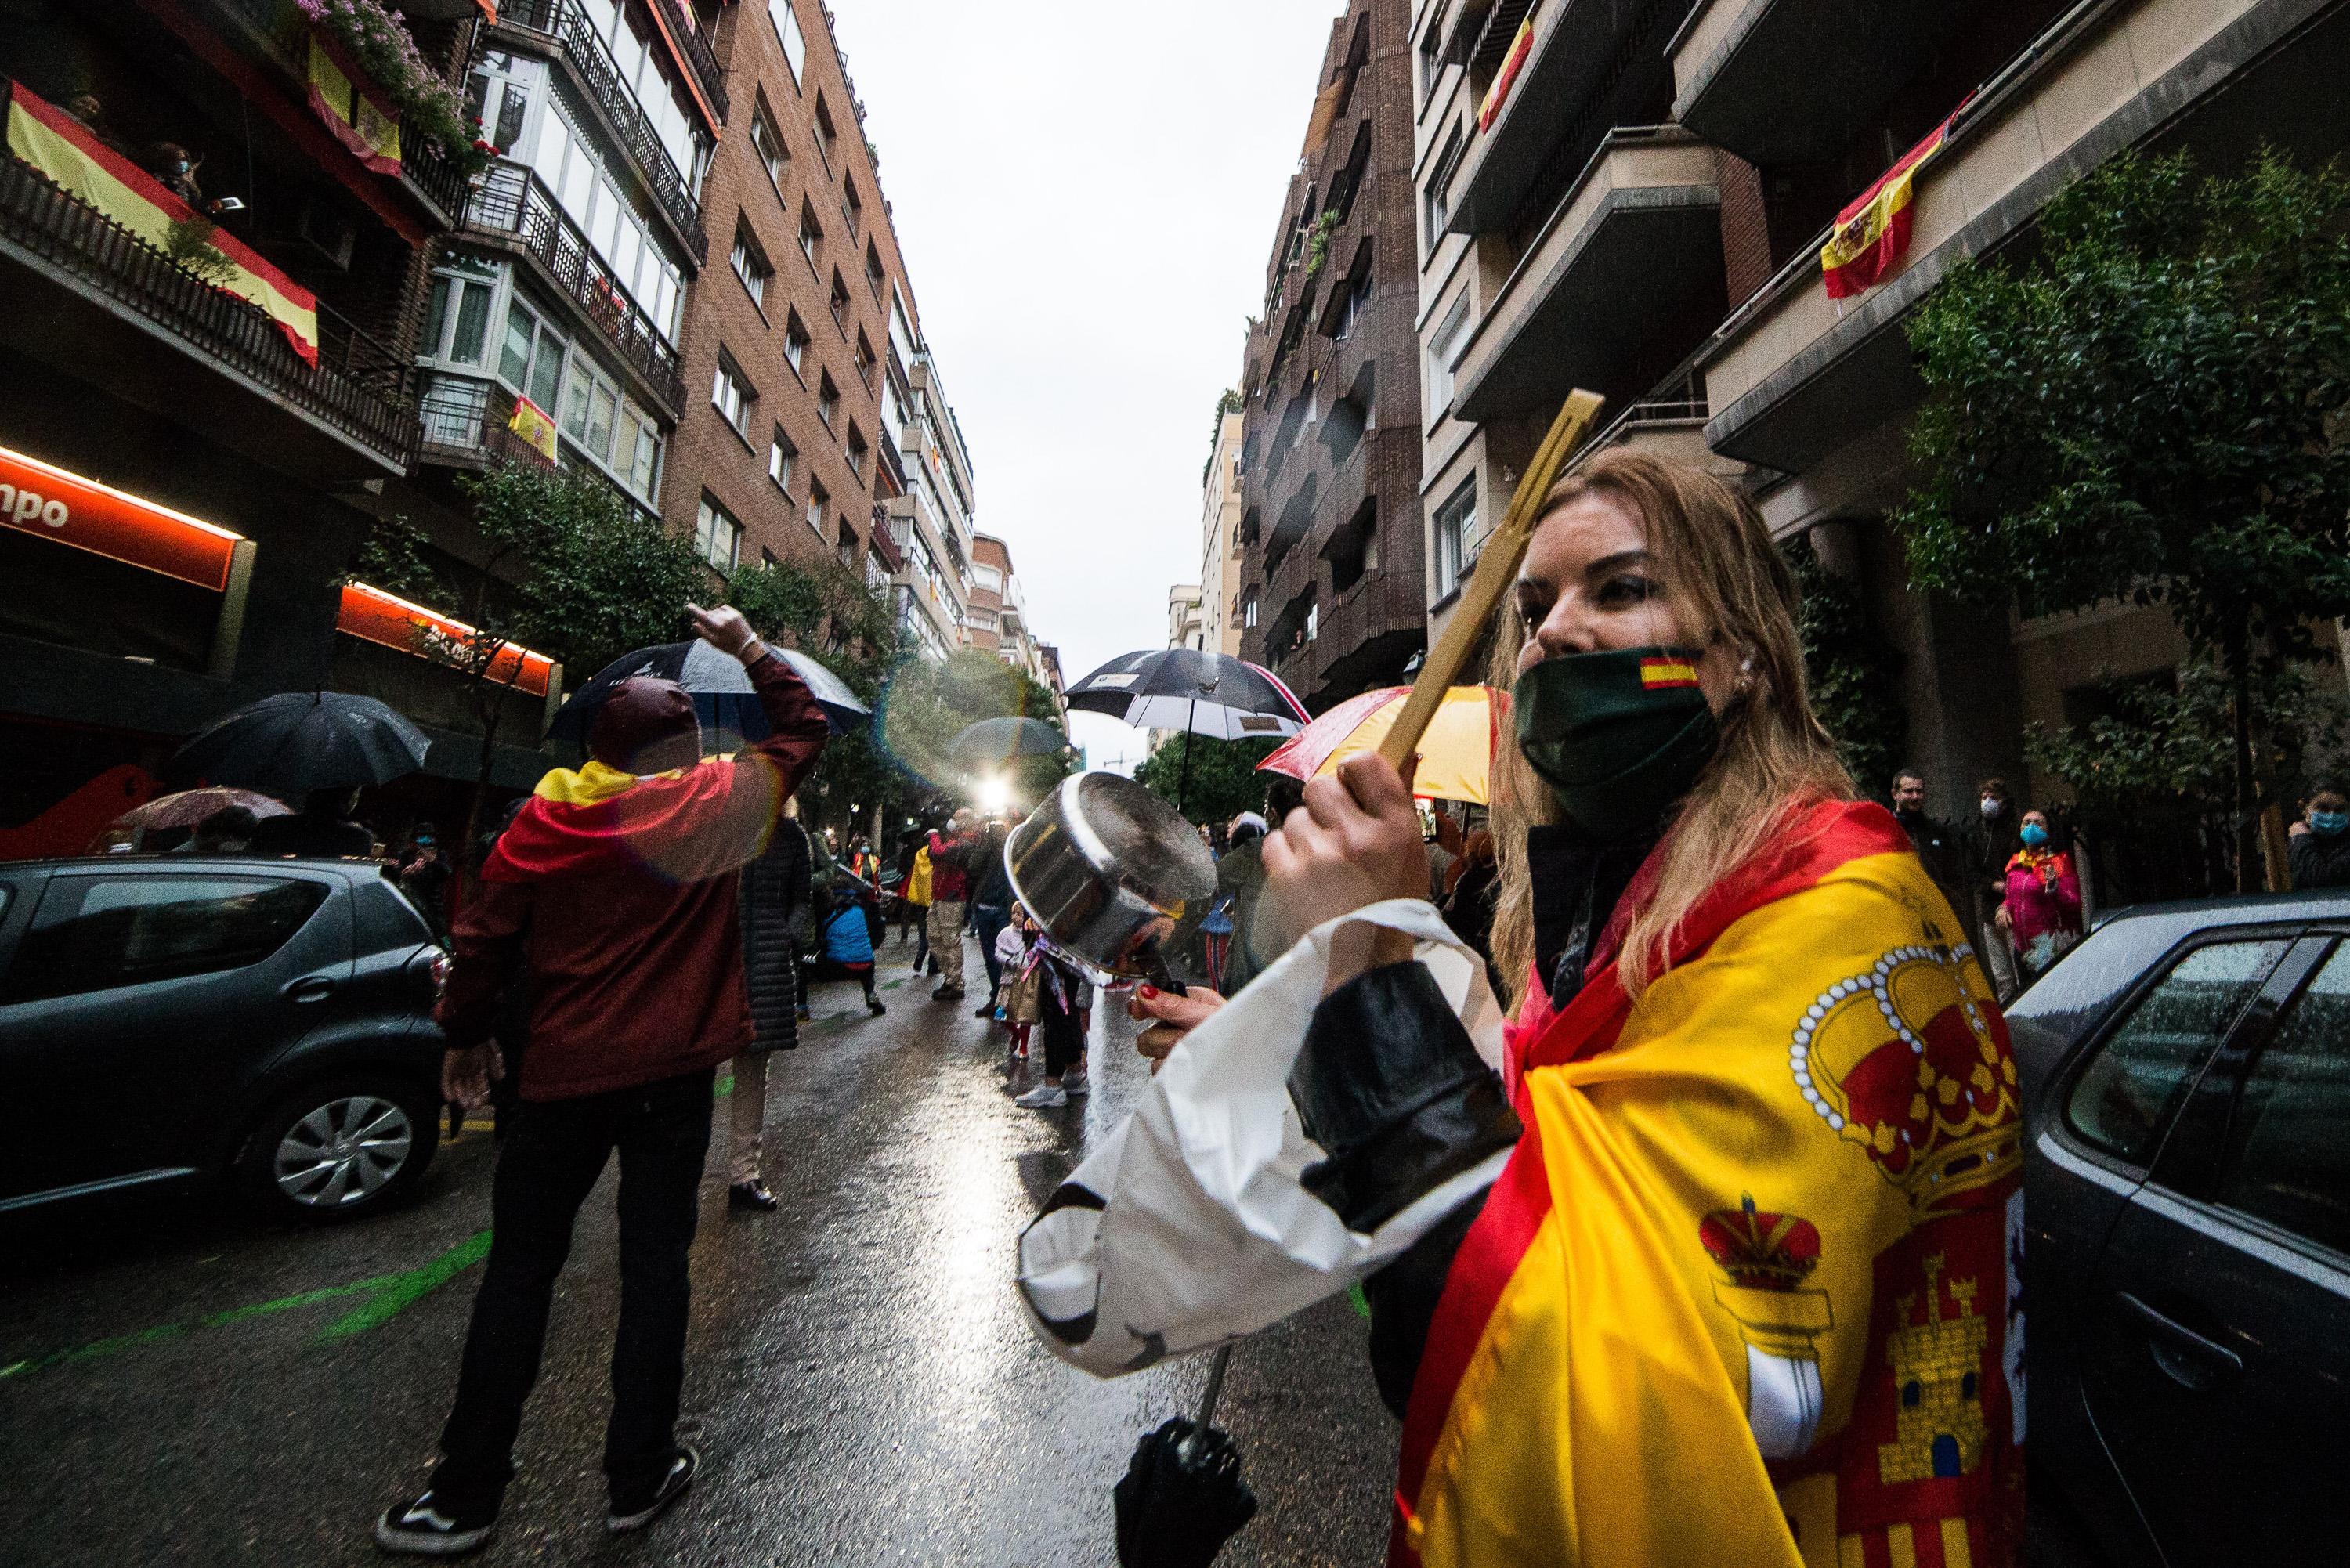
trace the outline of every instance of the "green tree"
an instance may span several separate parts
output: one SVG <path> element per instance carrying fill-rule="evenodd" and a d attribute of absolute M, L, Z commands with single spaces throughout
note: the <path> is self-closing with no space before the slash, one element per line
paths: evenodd
<path fill-rule="evenodd" d="M 869 706 L 877 709 L 899 645 L 888 589 L 874 587 L 848 565 L 827 556 L 810 562 L 780 562 L 739 571 L 729 585 L 728 598 L 766 639 L 809 653 L 839 677 Z M 867 815 L 875 827 L 886 822 L 906 794 L 904 781 L 868 727 L 833 737 L 802 791 L 838 826 L 855 829 L 851 815 Z"/>
<path fill-rule="evenodd" d="M 1241 812 L 1263 809 L 1264 777 L 1254 770 L 1281 742 L 1276 737 L 1231 741 L 1180 732 L 1170 736 L 1135 771 L 1135 779 L 1180 809 L 1193 823 L 1209 824 L 1226 820 Z"/>
<path fill-rule="evenodd" d="M 1850 581 L 1825 567 L 1807 540 L 1794 540 L 1782 546 L 1800 591 L 1797 628 L 1805 662 L 1806 687 L 1814 712 L 1835 742 L 1840 758 L 1861 788 L 1874 794 L 1887 788 L 1893 769 L 1900 765 L 1906 743 L 1907 716 L 1899 688 L 1900 654 L 1872 628 L 1859 593 Z"/>
<path fill-rule="evenodd" d="M 944 659 L 901 659 L 892 675 L 877 727 L 879 739 L 893 763 L 934 792 L 971 799 L 986 780 L 960 765 L 950 753 L 952 741 L 968 725 L 992 717 L 1030 717 L 1062 731 L 1048 689 L 985 650 L 964 648 Z M 1003 775 L 1016 806 L 1032 805 L 1070 771 L 1069 754 L 1019 757 Z"/>
<path fill-rule="evenodd" d="M 2261 776 L 2257 694 L 2285 666 L 2322 656 L 2310 625 L 2350 612 L 2350 450 L 2343 442 L 2350 384 L 2350 179 L 2334 164 L 2312 171 L 2265 151 L 2237 178 L 2198 179 L 2188 159 L 2116 158 L 2059 193 L 2044 213 L 2038 254 L 2021 265 L 1960 263 L 1921 306 L 1908 330 L 1929 393 L 1910 440 L 1925 480 L 1898 514 L 1916 585 L 2038 614 L 2120 598 L 2166 606 L 2197 652 L 2216 659 L 2229 684 L 2239 887 L 2251 887 L 2259 816 L 2269 812 L 2271 880 L 2282 871 L 2273 786 Z"/>
<path fill-rule="evenodd" d="M 475 568 L 459 573 L 430 565 L 416 530 L 399 518 L 377 525 L 362 546 L 354 576 L 397 593 L 450 609 L 470 630 L 461 633 L 419 627 L 414 651 L 455 671 L 463 683 L 480 736 L 479 768 L 461 844 L 471 846 L 479 830 L 507 700 L 522 673 L 519 661 L 498 658 L 508 643 L 520 644 L 558 659 L 580 680 L 634 648 L 677 639 L 689 599 L 705 590 L 706 572 L 689 543 L 633 507 L 604 481 L 586 472 L 509 461 L 458 483 L 473 504 L 473 527 L 484 553 Z"/>

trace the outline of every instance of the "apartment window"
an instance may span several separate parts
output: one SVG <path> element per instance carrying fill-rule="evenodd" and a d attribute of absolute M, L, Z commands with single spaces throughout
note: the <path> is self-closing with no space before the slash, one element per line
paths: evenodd
<path fill-rule="evenodd" d="M 747 225 L 739 221 L 730 255 L 733 269 L 754 302 L 763 305 L 764 289 L 774 272 Z"/>
<path fill-rule="evenodd" d="M 615 434 L 615 445 L 609 466 L 627 488 L 650 504 L 656 496 L 662 439 L 658 426 L 649 414 L 624 400 L 620 403 Z"/>
<path fill-rule="evenodd" d="M 695 543 L 697 551 L 709 565 L 723 574 L 732 574 L 737 564 L 741 535 L 740 524 L 705 494 L 702 499 L 697 511 Z"/>
<path fill-rule="evenodd" d="M 819 151 L 828 171 L 834 167 L 837 134 L 827 104 L 820 90 L 816 100 L 814 121 L 817 136 Z"/>
<path fill-rule="evenodd" d="M 873 387 L 873 371 L 876 361 L 873 350 L 864 332 L 860 329 L 856 336 L 855 369 L 860 379 L 869 391 Z"/>
<path fill-rule="evenodd" d="M 768 457 L 767 470 L 769 476 L 778 488 L 788 494 L 798 454 L 796 448 L 778 425 L 775 430 Z"/>
<path fill-rule="evenodd" d="M 722 349 L 714 374 L 712 401 L 730 427 L 747 440 L 749 411 L 756 395 L 732 358 Z"/>
<path fill-rule="evenodd" d="M 1430 426 L 1449 413 L 1454 392 L 1453 361 L 1468 326 L 1470 300 L 1465 291 L 1451 306 L 1430 340 L 1427 351 L 1427 397 L 1425 414 Z"/>
<path fill-rule="evenodd" d="M 1417 50 L 1420 102 L 1423 108 L 1434 91 L 1441 66 L 1439 55 L 1442 18 L 1440 11 L 1419 41 Z"/>
<path fill-rule="evenodd" d="M 1449 188 L 1461 161 L 1465 144 L 1464 130 L 1461 124 L 1455 123 L 1449 134 L 1442 150 L 1432 167 L 1423 200 L 1426 226 L 1426 250 L 1432 254 L 1443 236 L 1449 218 Z"/>
<path fill-rule="evenodd" d="M 861 480 L 866 477 L 869 452 L 868 442 L 854 422 L 849 424 L 846 448 L 849 469 Z"/>
<path fill-rule="evenodd" d="M 780 193 L 790 160 L 787 149 L 763 97 L 755 104 L 750 138 L 755 152 Z"/>
<path fill-rule="evenodd" d="M 992 566 L 974 562 L 972 570 L 974 586 L 986 591 L 1001 593 L 1003 586 L 1003 575 L 999 569 Z"/>
<path fill-rule="evenodd" d="M 810 341 L 809 334 L 796 311 L 793 310 L 787 316 L 784 353 L 787 363 L 795 374 L 805 379 L 804 362 Z"/>
<path fill-rule="evenodd" d="M 839 273 L 837 269 L 833 272 L 829 300 L 830 309 L 837 325 L 845 337 L 848 330 L 847 319 L 850 307 L 850 296 Z"/>
<path fill-rule="evenodd" d="M 829 496 L 821 484 L 811 480 L 805 514 L 807 524 L 821 538 L 826 535 Z"/>
<path fill-rule="evenodd" d="M 551 414 L 556 406 L 562 381 L 566 342 L 517 299 L 509 303 L 498 368 L 501 378 L 509 387 Z"/>
<path fill-rule="evenodd" d="M 769 0 L 770 17 L 783 47 L 795 86 L 805 73 L 806 44 L 793 8 L 792 0 Z"/>
<path fill-rule="evenodd" d="M 495 270 L 485 264 L 473 264 L 465 270 L 474 275 L 448 273 L 436 274 L 432 286 L 422 355 L 457 364 L 481 366 L 486 353 L 488 327 L 495 285 Z"/>
<path fill-rule="evenodd" d="M 1435 549 L 1434 571 L 1436 594 L 1440 600 L 1458 587 L 1468 559 L 1468 548 L 1476 531 L 1475 479 L 1467 479 L 1439 506 L 1434 518 Z"/>
<path fill-rule="evenodd" d="M 1242 609 L 1243 628 L 1253 628 L 1259 624 L 1259 602 L 1255 592 L 1251 592 L 1243 601 Z"/>
<path fill-rule="evenodd" d="M 1359 324 L 1368 307 L 1372 294 L 1373 283 L 1372 275 L 1367 272 L 1349 286 L 1336 335 L 1337 339 L 1343 341 L 1349 337 Z"/>
<path fill-rule="evenodd" d="M 877 247 L 868 240 L 866 256 L 866 270 L 869 286 L 878 304 L 884 302 L 887 287 L 887 275 Z"/>
<path fill-rule="evenodd" d="M 798 238 L 800 247 L 812 270 L 820 270 L 820 254 L 824 237 L 823 231 L 811 204 L 804 201 L 802 220 Z"/>
<path fill-rule="evenodd" d="M 854 182 L 851 179 L 844 181 L 842 191 L 842 209 L 847 226 L 847 233 L 853 238 L 859 233 L 862 210 L 862 203 L 856 192 Z"/>
<path fill-rule="evenodd" d="M 837 429 L 839 405 L 838 389 L 827 372 L 822 372 L 819 379 L 818 405 L 819 417 L 828 430 Z"/>
<path fill-rule="evenodd" d="M 1309 643 L 1315 641 L 1318 636 L 1318 604 L 1309 604 L 1304 624 L 1303 636 L 1304 640 Z"/>

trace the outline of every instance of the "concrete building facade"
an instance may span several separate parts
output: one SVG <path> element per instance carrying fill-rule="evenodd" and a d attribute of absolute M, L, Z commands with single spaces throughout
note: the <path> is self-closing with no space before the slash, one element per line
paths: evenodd
<path fill-rule="evenodd" d="M 1203 649 L 1205 643 L 1201 590 L 1196 583 L 1170 587 L 1168 597 L 1168 648 L 1172 649 Z"/>
<path fill-rule="evenodd" d="M 1407 0 L 1352 0 L 1332 26 L 1299 165 L 1290 182 L 1267 267 L 1263 317 L 1252 327 L 1244 354 L 1238 618 L 1243 656 L 1273 668 L 1315 711 L 1371 686 L 1397 680 L 1425 641 L 1421 530 L 1419 524 L 1419 409 L 1414 314 L 1411 57 Z"/>
<path fill-rule="evenodd" d="M 1825 0 L 1675 0 L 1645 8 L 1508 0 L 1418 0 L 1412 16 L 1420 242 L 1419 333 L 1429 406 L 1421 495 L 1431 636 L 1483 531 L 1508 504 L 1518 469 L 1568 389 L 1589 386 L 1610 398 L 1595 449 L 1636 444 L 1706 465 L 1749 489 L 1778 537 L 1812 542 L 1824 564 L 1858 582 L 1873 619 L 1900 654 L 1910 754 L 1934 785 L 1933 810 L 1970 815 L 1973 782 L 2001 773 L 2042 802 L 2063 792 L 2022 764 L 2024 725 L 2064 722 L 2100 682 L 2175 667 L 2185 646 L 2162 610 L 2121 607 L 1986 628 L 1980 613 L 1912 594 L 1885 515 L 1913 484 L 1905 436 L 1922 391 L 1902 328 L 1919 301 L 1958 259 L 2028 249 L 2042 206 L 2063 183 L 2118 151 L 2193 150 L 2205 170 L 2234 169 L 2262 139 L 2319 161 L 2346 140 L 2323 78 L 2350 50 L 2350 9 L 2339 0 L 2020 0 L 1982 7 L 1839 5 Z M 1916 174 L 1912 239 L 1894 274 L 1856 300 L 1826 297 L 1817 256 L 1837 211 L 1946 119 L 1949 140 Z M 1523 24 L 1530 42 L 1505 92 L 1502 67 Z"/>
<path fill-rule="evenodd" d="M 1245 414 L 1234 408 L 1219 413 L 1216 436 L 1202 485 L 1201 568 L 1198 584 L 1201 648 L 1236 657 L 1241 651 L 1241 618 L 1243 552 L 1238 539 L 1243 511 L 1241 461 L 1246 425 Z"/>

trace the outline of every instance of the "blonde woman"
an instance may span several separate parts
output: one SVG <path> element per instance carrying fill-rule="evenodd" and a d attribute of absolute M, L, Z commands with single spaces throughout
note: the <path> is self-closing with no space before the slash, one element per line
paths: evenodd
<path fill-rule="evenodd" d="M 1501 863 L 1493 961 L 1516 992 L 1496 1074 L 1471 1036 L 1482 978 L 1465 1006 L 1439 982 L 1442 940 L 1399 935 L 1428 879 L 1407 780 L 1371 755 L 1317 783 L 1266 846 L 1267 896 L 1292 932 L 1319 932 L 1328 976 L 1285 1085 L 1317 1160 L 1294 1179 L 1364 1244 L 1374 1372 L 1404 1426 L 1390 1562 L 1426 1564 L 1989 1564 L 2016 1559 L 2022 1507 L 2021 1207 L 2015 1077 L 2002 1022 L 1955 918 L 1888 813 L 1861 803 L 1806 702 L 1791 577 L 1752 506 L 1705 473 L 1622 451 L 1602 453 L 1552 491 L 1496 638 L 1496 683 L 1513 686 L 1515 740 L 1495 756 L 1494 830 Z M 1023 1239 L 1031 1306 L 1064 1355 L 1094 1366 L 1055 1293 Z M 1151 1050 L 1209 1017 L 1216 997 L 1141 997 Z M 1174 1349 L 1198 1343 L 1173 1323 L 1125 1325 Z M 1148 1107 L 1124 1141 L 1149 1143 Z M 1092 1225 L 1121 1225 L 1115 1197 Z"/>

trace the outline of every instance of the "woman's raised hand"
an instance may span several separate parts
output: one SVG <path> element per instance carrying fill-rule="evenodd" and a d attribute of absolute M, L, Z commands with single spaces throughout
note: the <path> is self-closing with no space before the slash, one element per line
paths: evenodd
<path fill-rule="evenodd" d="M 1180 995 L 1149 985 L 1138 986 L 1127 1003 L 1129 1016 L 1137 1021 L 1150 1020 L 1150 1025 L 1139 1034 L 1135 1044 L 1139 1053 L 1150 1059 L 1154 1075 L 1169 1053 L 1191 1031 L 1224 1004 L 1225 998 L 1208 987 L 1192 986 Z"/>
<path fill-rule="evenodd" d="M 1266 876 L 1265 894 L 1283 948 L 1324 921 L 1389 898 L 1427 898 L 1430 883 L 1429 864 L 1407 773 L 1401 774 L 1374 753 L 1365 753 L 1343 763 L 1336 774 L 1308 783 L 1302 805 L 1268 836 L 1262 855 Z"/>

